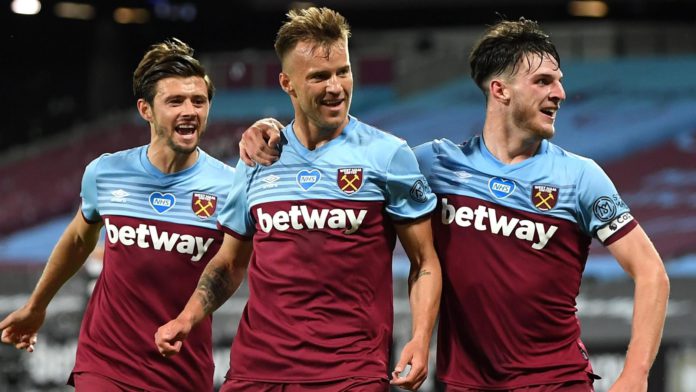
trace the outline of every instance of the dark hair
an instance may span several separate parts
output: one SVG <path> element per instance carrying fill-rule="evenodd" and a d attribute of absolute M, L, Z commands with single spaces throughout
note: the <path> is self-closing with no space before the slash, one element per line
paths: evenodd
<path fill-rule="evenodd" d="M 176 38 L 172 38 L 160 43 L 152 45 L 143 57 L 133 75 L 133 92 L 137 100 L 141 98 L 151 104 L 156 94 L 156 85 L 159 80 L 170 77 L 188 77 L 197 76 L 204 79 L 208 89 L 208 98 L 211 102 L 214 94 L 214 87 L 204 68 L 198 60 L 193 57 L 194 50 L 187 44 Z"/>
<path fill-rule="evenodd" d="M 331 45 L 338 40 L 347 40 L 350 36 L 350 27 L 344 17 L 337 12 L 325 7 L 320 8 L 310 7 L 310 8 L 298 10 L 292 10 L 287 13 L 287 21 L 282 25 L 277 34 L 274 46 L 277 56 L 282 61 L 286 54 L 296 46 L 298 42 L 309 40 L 315 42 L 326 50 L 328 55 Z"/>
<path fill-rule="evenodd" d="M 553 57 L 560 68 L 560 57 L 553 43 L 549 40 L 549 36 L 540 28 L 536 21 L 526 19 L 522 17 L 516 21 L 504 20 L 488 28 L 485 33 L 474 46 L 469 56 L 472 77 L 474 81 L 484 93 L 488 93 L 484 83 L 492 76 L 501 74 L 509 69 L 514 74 L 521 58 L 529 54 L 537 55 L 542 57 L 547 56 Z"/>

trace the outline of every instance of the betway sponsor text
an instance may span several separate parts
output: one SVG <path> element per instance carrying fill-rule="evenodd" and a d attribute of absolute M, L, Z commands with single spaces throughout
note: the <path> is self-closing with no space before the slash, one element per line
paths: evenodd
<path fill-rule="evenodd" d="M 448 198 L 441 198 L 442 212 L 442 223 L 446 225 L 453 224 L 463 227 L 471 227 L 479 231 L 488 231 L 494 234 L 509 237 L 513 236 L 519 239 L 531 242 L 533 249 L 540 250 L 544 248 L 556 232 L 558 227 L 554 225 L 547 226 L 542 223 L 524 219 L 513 218 L 503 215 L 498 216 L 498 211 L 494 208 L 481 205 L 474 209 L 464 206 L 457 208 L 454 205 L 448 204 Z"/>
<path fill-rule="evenodd" d="M 175 251 L 179 253 L 192 255 L 191 261 L 195 262 L 200 261 L 214 240 L 213 238 L 205 238 L 186 234 L 172 233 L 165 231 L 158 231 L 157 227 L 153 225 L 140 224 L 136 227 L 125 225 L 119 227 L 110 223 L 108 217 L 105 221 L 106 234 L 110 243 L 120 243 L 125 246 L 137 246 L 141 248 L 152 248 L 156 250 L 164 250 L 170 252 Z"/>

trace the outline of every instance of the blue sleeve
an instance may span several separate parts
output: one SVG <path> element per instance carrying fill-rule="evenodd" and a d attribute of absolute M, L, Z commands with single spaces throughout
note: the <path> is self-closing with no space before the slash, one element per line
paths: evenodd
<path fill-rule="evenodd" d="M 254 223 L 250 213 L 248 202 L 249 176 L 250 170 L 255 170 L 245 165 L 240 158 L 235 170 L 232 186 L 228 194 L 226 202 L 218 217 L 218 222 L 224 231 L 235 233 L 242 237 L 248 238 L 253 236 L 255 229 Z"/>
<path fill-rule="evenodd" d="M 98 200 L 98 195 L 96 179 L 97 175 L 97 168 L 103 155 L 89 163 L 85 170 L 82 178 L 80 195 L 81 197 L 81 211 L 85 219 L 90 222 L 97 222 L 101 220 L 101 215 L 99 211 Z"/>
<path fill-rule="evenodd" d="M 419 166 L 420 171 L 426 178 L 430 178 L 432 170 L 432 165 L 434 150 L 434 142 L 428 142 L 417 146 L 413 149 L 415 156 Z"/>
<path fill-rule="evenodd" d="M 435 196 L 431 191 L 426 179 L 421 173 L 414 152 L 403 142 L 398 148 L 387 167 L 386 177 L 387 181 L 386 210 L 393 219 L 398 220 L 419 218 L 431 212 L 435 207 L 436 201 Z"/>
<path fill-rule="evenodd" d="M 605 243 L 608 238 L 633 220 L 628 207 L 621 198 L 612 182 L 606 174 L 594 161 L 588 160 L 579 179 L 578 188 L 579 196 L 578 200 L 579 206 L 580 222 L 587 233 Z"/>

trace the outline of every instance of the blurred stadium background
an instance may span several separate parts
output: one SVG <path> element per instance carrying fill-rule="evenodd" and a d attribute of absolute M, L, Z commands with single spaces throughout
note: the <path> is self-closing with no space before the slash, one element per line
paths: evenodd
<path fill-rule="evenodd" d="M 352 114 L 406 139 L 413 145 L 441 136 L 460 141 L 482 129 L 484 101 L 468 76 L 467 54 L 476 37 L 501 14 L 511 18 L 523 16 L 540 21 L 561 51 L 567 100 L 560 113 L 554 143 L 594 159 L 605 168 L 662 255 L 672 282 L 672 294 L 661 352 L 650 376 L 650 392 L 696 392 L 696 88 L 696 2 L 688 0 L 411 0 L 336 0 L 315 2 L 337 9 L 347 17 L 353 28 L 351 52 L 356 82 Z M 0 12 L 4 53 L 0 57 L 4 79 L 2 85 L 3 130 L 0 134 L 0 286 L 0 318 L 23 304 L 33 287 L 55 242 L 79 204 L 79 183 L 85 164 L 100 154 L 148 143 L 147 126 L 138 118 L 131 93 L 131 73 L 148 45 L 174 35 L 192 45 L 210 72 L 218 90 L 211 112 L 211 121 L 203 145 L 211 154 L 235 164 L 239 134 L 258 117 L 274 116 L 286 122 L 291 116 L 291 105 L 277 85 L 278 64 L 272 51 L 274 35 L 288 8 L 309 3 L 280 0 L 240 0 L 220 2 L 187 0 L 112 0 L 64 2 L 53 0 L 4 0 Z M 21 353 L 7 346 L 0 347 L 0 391 L 71 391 L 64 385 L 74 360 L 76 338 L 89 287 L 98 272 L 99 261 L 91 262 L 72 279 L 53 301 L 35 354 Z M 613 259 L 594 243 L 577 307 L 595 370 L 604 378 L 595 384 L 597 391 L 606 391 L 621 369 L 630 330 L 633 285 Z M 214 336 L 218 383 L 227 369 L 227 355 L 245 299 L 244 288 L 215 314 Z M 405 278 L 408 265 L 402 250 L 398 250 L 394 261 L 395 293 L 395 353 L 404 345 L 410 330 Z M 440 390 L 431 376 L 422 391 Z"/>

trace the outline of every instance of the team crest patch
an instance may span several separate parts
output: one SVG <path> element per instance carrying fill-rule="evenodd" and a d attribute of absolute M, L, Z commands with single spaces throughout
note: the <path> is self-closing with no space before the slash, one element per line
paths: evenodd
<path fill-rule="evenodd" d="M 552 209 L 556 206 L 558 199 L 558 187 L 546 185 L 532 185 L 531 199 L 532 203 L 538 210 L 543 211 L 548 211 Z"/>
<path fill-rule="evenodd" d="M 217 203 L 217 196 L 209 194 L 197 192 L 193 192 L 191 207 L 195 215 L 202 219 L 207 219 L 211 217 L 214 213 L 216 209 Z"/>
<path fill-rule="evenodd" d="M 501 178 L 495 177 L 489 180 L 488 184 L 489 190 L 493 196 L 499 199 L 505 198 L 511 195 L 514 191 L 516 187 L 514 181 Z"/>
<path fill-rule="evenodd" d="M 358 192 L 362 186 L 363 182 L 363 168 L 339 168 L 337 174 L 337 184 L 340 190 L 349 195 Z"/>
<path fill-rule="evenodd" d="M 321 172 L 315 168 L 311 170 L 302 170 L 297 173 L 296 181 L 301 188 L 306 191 L 313 187 L 317 183 L 318 183 L 321 178 Z"/>
<path fill-rule="evenodd" d="M 176 199 L 174 195 L 170 193 L 152 192 L 149 197 L 149 202 L 151 206 L 154 210 L 160 214 L 164 213 L 171 209 L 176 204 Z"/>

